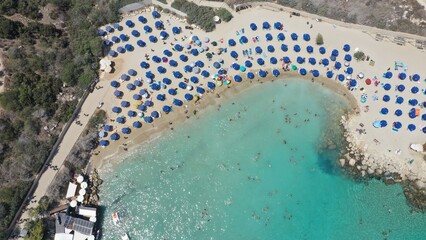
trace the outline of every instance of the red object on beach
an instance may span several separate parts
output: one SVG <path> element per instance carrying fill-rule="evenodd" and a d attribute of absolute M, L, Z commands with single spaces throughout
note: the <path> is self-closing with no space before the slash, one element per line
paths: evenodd
<path fill-rule="evenodd" d="M 365 81 L 366 84 L 369 85 L 371 84 L 371 81 L 368 77 Z"/>

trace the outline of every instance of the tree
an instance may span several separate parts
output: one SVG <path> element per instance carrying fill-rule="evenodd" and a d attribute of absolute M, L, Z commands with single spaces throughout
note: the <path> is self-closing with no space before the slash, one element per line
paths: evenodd
<path fill-rule="evenodd" d="M 25 238 L 25 240 L 43 240 L 44 234 L 44 224 L 42 219 L 39 219 L 29 222 L 29 236 L 28 234 Z"/>
<path fill-rule="evenodd" d="M 323 45 L 324 43 L 323 37 L 322 34 L 318 33 L 317 37 L 316 38 L 316 44 L 319 45 Z"/>
<path fill-rule="evenodd" d="M 358 52 L 354 53 L 354 58 L 358 61 L 362 60 L 365 56 L 365 53 L 361 51 L 356 51 Z"/>
<path fill-rule="evenodd" d="M 217 16 L 219 16 L 223 21 L 228 22 L 233 18 L 232 14 L 226 9 L 225 8 L 221 8 L 217 11 L 216 12 Z"/>

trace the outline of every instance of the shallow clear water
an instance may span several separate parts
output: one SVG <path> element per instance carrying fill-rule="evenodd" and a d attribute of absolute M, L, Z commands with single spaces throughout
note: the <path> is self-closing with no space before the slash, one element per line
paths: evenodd
<path fill-rule="evenodd" d="M 132 239 L 385 239 L 426 239 L 426 215 L 410 212 L 399 185 L 387 186 L 375 179 L 366 184 L 356 183 L 345 177 L 335 163 L 338 150 L 325 150 L 318 147 L 324 140 L 324 133 L 329 133 L 327 137 L 339 142 L 340 132 L 332 127 L 338 116 L 347 106 L 343 99 L 329 90 L 302 80 L 268 83 L 254 87 L 222 103 L 220 111 L 214 106 L 204 112 L 199 119 L 192 119 L 179 126 L 173 131 L 167 131 L 161 138 L 140 146 L 122 162 L 102 171 L 103 183 L 100 203 L 105 206 L 105 218 L 103 222 L 104 239 L 117 239 L 126 231 Z M 121 213 L 122 223 L 118 226 L 113 226 L 111 218 L 112 210 Z"/>

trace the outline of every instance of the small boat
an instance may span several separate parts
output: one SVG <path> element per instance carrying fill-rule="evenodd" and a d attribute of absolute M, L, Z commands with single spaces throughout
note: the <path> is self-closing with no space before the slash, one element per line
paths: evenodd
<path fill-rule="evenodd" d="M 130 239 L 127 233 L 126 233 L 120 238 L 123 240 L 130 240 Z"/>
<path fill-rule="evenodd" d="M 95 240 L 97 240 L 101 239 L 101 229 L 98 229 L 96 233 Z"/>
<path fill-rule="evenodd" d="M 120 221 L 118 213 L 115 211 L 112 213 L 113 222 L 116 226 L 119 222 Z"/>

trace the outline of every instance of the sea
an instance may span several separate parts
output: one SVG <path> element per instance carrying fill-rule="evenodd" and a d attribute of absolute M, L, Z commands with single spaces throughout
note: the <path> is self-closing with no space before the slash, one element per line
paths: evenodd
<path fill-rule="evenodd" d="M 379 180 L 355 181 L 338 166 L 337 160 L 344 145 L 342 129 L 338 125 L 341 116 L 349 110 L 349 101 L 331 90 L 309 81 L 298 79 L 288 79 L 260 84 L 249 88 L 240 93 L 222 100 L 220 104 L 213 105 L 182 123 L 174 125 L 174 130 L 167 130 L 158 138 L 141 144 L 123 156 L 117 156 L 100 171 L 104 182 L 101 187 L 102 223 L 103 239 L 118 239 L 126 233 L 132 239 L 220 239 L 228 240 L 251 239 L 255 240 L 294 239 L 407 239 L 414 240 L 426 239 L 426 215 L 411 210 L 407 203 L 401 185 L 386 185 Z M 113 211 L 118 211 L 121 221 L 117 226 L 113 224 L 111 215 Z"/>

